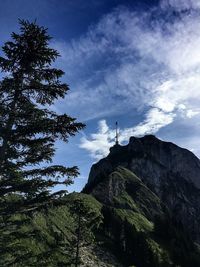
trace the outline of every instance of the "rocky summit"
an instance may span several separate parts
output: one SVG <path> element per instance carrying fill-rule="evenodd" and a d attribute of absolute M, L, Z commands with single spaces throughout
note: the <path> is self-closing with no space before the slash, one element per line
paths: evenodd
<path fill-rule="evenodd" d="M 89 176 L 88 182 L 83 191 L 88 194 L 90 194 L 103 205 L 104 227 L 104 234 L 111 238 L 117 248 L 127 260 L 124 264 L 134 264 L 137 266 L 200 266 L 199 257 L 200 227 L 200 161 L 193 153 L 174 144 L 169 142 L 165 142 L 152 135 L 148 135 L 141 138 L 131 137 L 129 142 L 125 147 L 117 144 L 110 149 L 109 155 L 92 166 Z"/>

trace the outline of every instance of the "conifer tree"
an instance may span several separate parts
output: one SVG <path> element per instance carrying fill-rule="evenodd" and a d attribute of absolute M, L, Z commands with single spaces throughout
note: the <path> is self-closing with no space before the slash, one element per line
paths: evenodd
<path fill-rule="evenodd" d="M 80 265 L 81 261 L 80 253 L 82 247 L 86 247 L 91 245 L 94 242 L 95 238 L 95 234 L 93 233 L 97 232 L 100 227 L 102 223 L 102 219 L 103 219 L 101 214 L 98 214 L 98 212 L 90 209 L 88 204 L 86 200 L 84 202 L 84 198 L 77 194 L 77 195 L 72 196 L 73 200 L 69 206 L 72 214 L 75 218 L 75 223 L 74 221 L 75 229 L 75 238 L 72 243 L 72 247 L 74 247 L 74 253 L 72 253 L 71 252 L 72 257 L 73 255 L 74 254 L 74 259 L 72 259 L 72 263 L 74 263 L 74 266 L 77 267 Z"/>
<path fill-rule="evenodd" d="M 59 165 L 52 165 L 52 159 L 55 153 L 55 144 L 56 140 L 62 140 L 67 143 L 69 137 L 74 135 L 85 126 L 66 114 L 58 114 L 49 108 L 58 98 L 64 98 L 69 88 L 67 84 L 61 82 L 61 77 L 65 74 L 62 70 L 52 67 L 52 63 L 60 56 L 56 50 L 49 47 L 49 43 L 51 39 L 47 32 L 46 28 L 38 26 L 35 22 L 20 20 L 20 33 L 12 33 L 12 39 L 4 44 L 2 50 L 4 55 L 0 57 L 0 69 L 4 76 L 0 82 L 0 198 L 4 197 L 11 193 L 20 193 L 26 200 L 27 205 L 33 205 L 41 203 L 56 196 L 56 193 L 52 194 L 49 193 L 51 188 L 58 184 L 64 184 L 69 185 L 78 173 L 77 167 L 67 167 Z"/>

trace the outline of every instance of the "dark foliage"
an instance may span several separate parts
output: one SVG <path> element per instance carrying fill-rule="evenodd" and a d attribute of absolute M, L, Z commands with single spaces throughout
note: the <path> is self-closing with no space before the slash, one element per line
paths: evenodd
<path fill-rule="evenodd" d="M 80 194 L 74 194 L 73 197 L 72 201 L 69 207 L 70 212 L 74 215 L 76 219 L 76 223 L 74 223 L 75 231 L 75 237 L 73 241 L 74 242 L 71 242 L 73 252 L 72 255 L 72 261 L 71 261 L 74 265 L 75 267 L 80 265 L 81 260 L 80 259 L 80 252 L 81 246 L 86 246 L 94 241 L 95 237 L 96 232 L 97 233 L 100 226 L 102 222 L 102 215 L 97 213 L 96 207 L 94 207 L 95 209 L 94 210 L 90 210 L 88 205 L 82 200 L 85 200 L 78 195 Z"/>
<path fill-rule="evenodd" d="M 173 262 L 176 264 L 184 267 L 191 266 L 197 267 L 200 266 L 200 257 L 199 252 L 197 247 L 191 238 L 188 232 L 184 227 L 182 223 L 176 219 L 167 212 L 166 211 L 165 216 L 161 217 L 159 217 L 159 216 L 155 218 L 155 235 L 162 239 L 164 242 L 169 244 L 170 251 L 172 258 Z"/>
<path fill-rule="evenodd" d="M 69 88 L 67 84 L 63 83 L 60 79 L 65 73 L 61 70 L 51 66 L 59 55 L 57 51 L 49 47 L 49 42 L 51 38 L 47 33 L 47 29 L 39 26 L 34 22 L 20 20 L 20 33 L 11 33 L 12 40 L 5 43 L 2 49 L 5 57 L 0 57 L 0 69 L 2 73 L 6 73 L 6 75 L 0 82 L 0 196 L 5 205 L 0 206 L 6 208 L 6 212 L 12 207 L 5 201 L 7 193 L 21 193 L 27 201 L 23 203 L 29 206 L 37 206 L 56 197 L 56 193 L 50 196 L 49 189 L 58 184 L 63 184 L 68 185 L 72 182 L 72 178 L 78 175 L 78 170 L 76 166 L 70 168 L 59 165 L 49 165 L 55 153 L 55 144 L 56 140 L 62 140 L 67 143 L 69 137 L 74 135 L 85 126 L 81 123 L 75 121 L 77 120 L 65 114 L 58 114 L 50 110 L 50 106 L 59 98 L 64 98 Z M 22 201 L 20 198 L 20 203 L 15 203 L 17 208 L 22 207 Z"/>
<path fill-rule="evenodd" d="M 122 259 L 125 266 L 129 266 L 133 265 L 138 267 L 142 267 L 146 266 L 151 267 L 159 267 L 180 266 L 185 267 L 192 266 L 196 267 L 200 266 L 200 258 L 198 249 L 187 232 L 183 227 L 182 223 L 177 221 L 167 213 L 162 217 L 156 217 L 154 231 L 150 234 L 140 231 L 136 231 L 135 227 L 125 218 L 123 221 L 118 219 L 114 214 L 114 208 L 104 206 L 102 211 L 104 216 L 103 233 L 113 241 L 109 245 L 117 256 Z M 152 250 L 148 242 L 149 238 L 159 242 L 169 253 L 172 263 L 165 254 L 162 255 L 162 259 L 160 259 L 154 250 Z"/>

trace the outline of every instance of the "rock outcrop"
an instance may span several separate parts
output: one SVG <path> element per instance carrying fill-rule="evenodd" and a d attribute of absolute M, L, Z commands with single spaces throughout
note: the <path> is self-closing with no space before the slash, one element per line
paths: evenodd
<path fill-rule="evenodd" d="M 124 191 L 128 192 L 131 187 L 130 183 L 118 180 L 113 180 L 112 174 L 118 166 L 124 167 L 139 177 L 146 187 L 154 193 L 169 210 L 186 228 L 194 240 L 200 242 L 200 160 L 191 152 L 172 143 L 162 141 L 151 135 L 140 138 L 131 137 L 128 145 L 124 146 L 116 145 L 110 149 L 110 153 L 108 156 L 92 166 L 88 182 L 85 188 L 85 192 L 90 193 L 96 197 L 100 202 L 112 204 L 113 196 L 119 195 L 120 192 Z M 160 212 L 158 206 L 150 211 L 153 217 L 155 212 Z M 147 210 L 150 208 L 145 204 Z"/>

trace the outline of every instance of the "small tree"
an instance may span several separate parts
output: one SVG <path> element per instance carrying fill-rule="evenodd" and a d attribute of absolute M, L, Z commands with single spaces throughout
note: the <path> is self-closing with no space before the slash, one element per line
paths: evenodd
<path fill-rule="evenodd" d="M 101 209 L 96 207 L 94 200 L 90 200 L 86 198 L 83 194 L 73 194 L 71 197 L 71 203 L 69 203 L 70 210 L 74 218 L 74 224 L 75 228 L 74 230 L 75 236 L 74 234 L 74 239 L 71 243 L 73 248 L 72 257 L 72 263 L 76 267 L 80 266 L 81 262 L 81 256 L 82 252 L 81 249 L 86 246 L 90 245 L 94 242 L 95 238 L 95 234 L 99 229 L 102 223 L 102 219 L 103 219 L 102 215 L 100 211 Z"/>
<path fill-rule="evenodd" d="M 47 201 L 58 194 L 50 194 L 49 189 L 58 184 L 63 184 L 68 185 L 72 182 L 72 178 L 78 175 L 78 171 L 77 167 L 68 168 L 64 166 L 50 164 L 55 153 L 55 142 L 59 139 L 67 142 L 69 137 L 72 136 L 84 127 L 83 123 L 78 123 L 75 119 L 65 114 L 60 115 L 55 112 L 51 111 L 49 107 L 59 98 L 64 98 L 69 88 L 67 84 L 61 82 L 60 78 L 63 76 L 64 72 L 51 66 L 59 55 L 57 51 L 49 47 L 49 42 L 52 38 L 47 34 L 47 30 L 43 27 L 38 26 L 35 22 L 31 23 L 24 20 L 20 20 L 20 34 L 12 33 L 12 40 L 5 43 L 2 49 L 5 57 L 0 57 L 0 68 L 6 75 L 0 82 L 0 197 L 4 197 L 11 193 L 20 193 L 26 200 L 26 205 L 33 206 L 38 205 Z M 42 162 L 44 167 L 40 167 Z"/>

